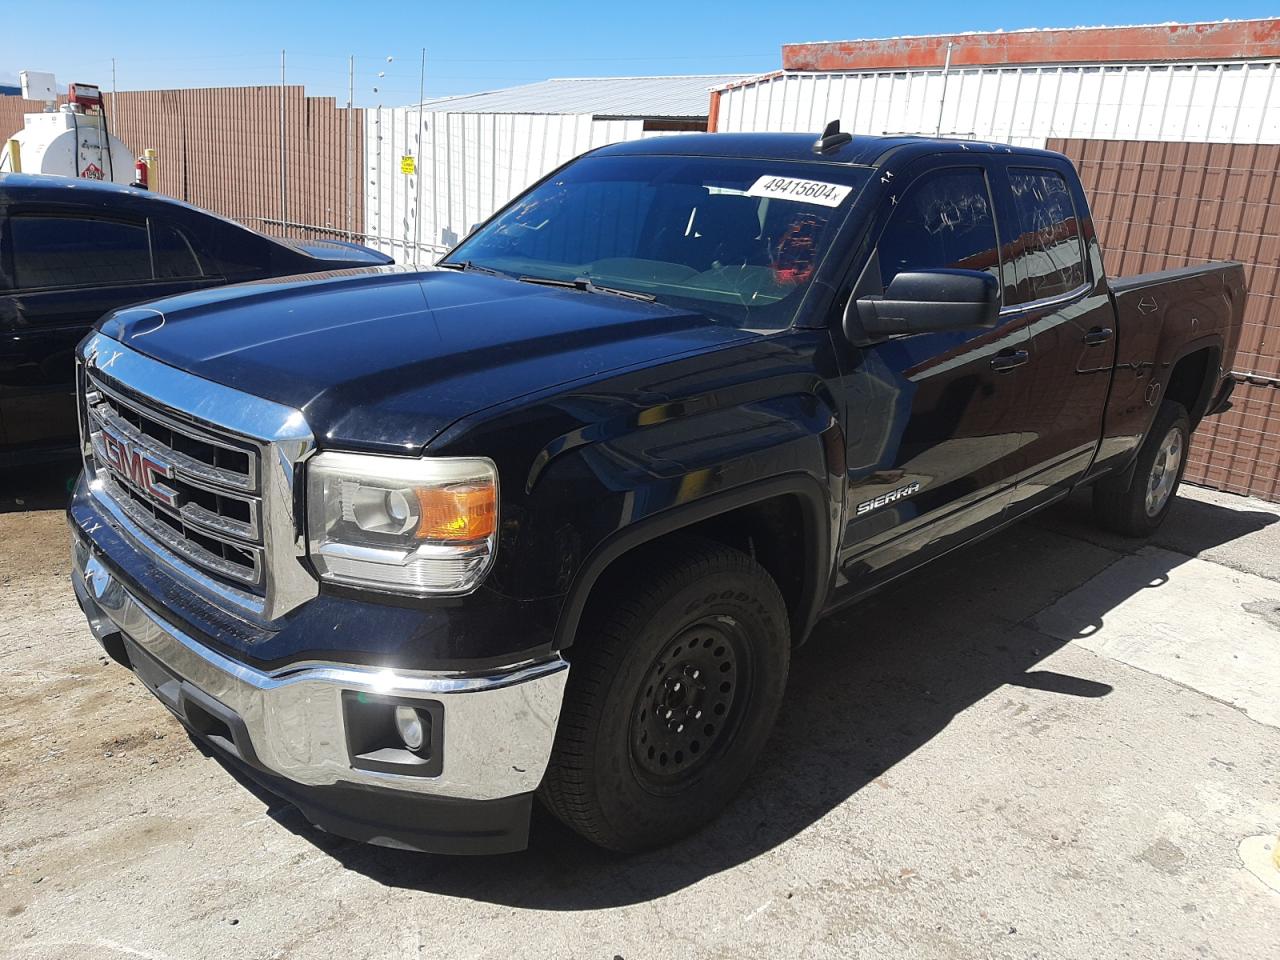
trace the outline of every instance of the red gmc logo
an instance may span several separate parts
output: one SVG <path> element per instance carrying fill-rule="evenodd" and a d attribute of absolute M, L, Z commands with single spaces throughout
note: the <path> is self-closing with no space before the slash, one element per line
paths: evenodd
<path fill-rule="evenodd" d="M 179 495 L 176 491 L 158 481 L 159 478 L 170 477 L 174 475 L 172 466 L 144 450 L 137 450 L 124 438 L 104 429 L 99 434 L 102 458 L 106 466 L 161 503 L 176 509 L 178 505 Z"/>

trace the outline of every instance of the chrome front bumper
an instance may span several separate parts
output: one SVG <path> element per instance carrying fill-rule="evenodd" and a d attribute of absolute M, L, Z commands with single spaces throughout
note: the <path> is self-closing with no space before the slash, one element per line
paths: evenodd
<path fill-rule="evenodd" d="M 181 686 L 189 685 L 239 718 L 254 758 L 266 771 L 305 786 L 350 783 L 447 798 L 491 800 L 529 793 L 538 787 L 550 758 L 569 664 L 557 657 L 479 676 L 399 671 L 338 664 L 317 663 L 264 672 L 221 655 L 155 614 L 124 587 L 73 524 L 73 587 L 95 635 L 104 644 L 117 632 L 155 661 Z M 343 704 L 345 690 L 408 701 L 433 701 L 443 706 L 442 768 L 438 776 L 415 776 L 354 768 L 348 751 Z M 163 693 L 153 688 L 160 700 L 183 717 Z"/>

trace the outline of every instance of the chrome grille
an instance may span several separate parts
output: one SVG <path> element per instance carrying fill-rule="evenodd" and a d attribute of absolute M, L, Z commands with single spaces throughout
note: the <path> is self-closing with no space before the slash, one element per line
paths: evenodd
<path fill-rule="evenodd" d="M 265 559 L 258 449 L 251 442 L 221 433 L 158 409 L 143 399 L 108 385 L 104 378 L 86 372 L 84 388 L 85 423 L 97 477 L 105 493 L 144 531 L 181 559 L 234 584 L 261 593 L 264 583 Z"/>
<path fill-rule="evenodd" d="M 197 593 L 253 622 L 270 623 L 317 595 L 319 583 L 305 562 L 306 543 L 295 508 L 298 469 L 315 449 L 314 437 L 301 411 L 198 376 L 152 358 L 102 333 L 93 333 L 77 351 L 81 427 L 88 492 L 102 510 L 103 518 Z M 157 310 L 140 306 L 115 313 L 120 320 L 155 319 Z"/>

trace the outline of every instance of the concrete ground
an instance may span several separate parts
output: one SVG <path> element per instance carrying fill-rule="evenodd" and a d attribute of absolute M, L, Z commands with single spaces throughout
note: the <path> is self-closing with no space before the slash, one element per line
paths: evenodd
<path fill-rule="evenodd" d="M 66 583 L 66 536 L 56 508 L 62 481 L 53 473 L 1 500 L 0 582 L 0 958 L 99 958 L 626 957 L 1276 957 L 1280 936 L 1280 884 L 1267 871 L 1280 813 L 1280 508 L 1254 501 L 1185 488 L 1162 533 L 1148 544 L 1118 541 L 1090 527 L 1087 501 L 1077 499 L 933 566 L 870 603 L 827 622 L 796 658 L 780 727 L 757 774 L 714 826 L 678 846 L 629 860 L 600 853 L 540 815 L 527 854 L 489 859 L 434 858 L 353 844 L 311 830 L 295 813 L 233 780 L 125 671 L 99 656 Z"/>

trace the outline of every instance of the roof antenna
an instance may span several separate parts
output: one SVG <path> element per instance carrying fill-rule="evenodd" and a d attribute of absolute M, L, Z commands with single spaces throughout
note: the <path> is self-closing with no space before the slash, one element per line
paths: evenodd
<path fill-rule="evenodd" d="M 853 138 L 851 134 L 840 132 L 840 121 L 836 119 L 829 122 L 820 138 L 816 140 L 813 146 L 814 152 L 820 154 L 833 150 L 847 143 L 851 142 Z"/>

